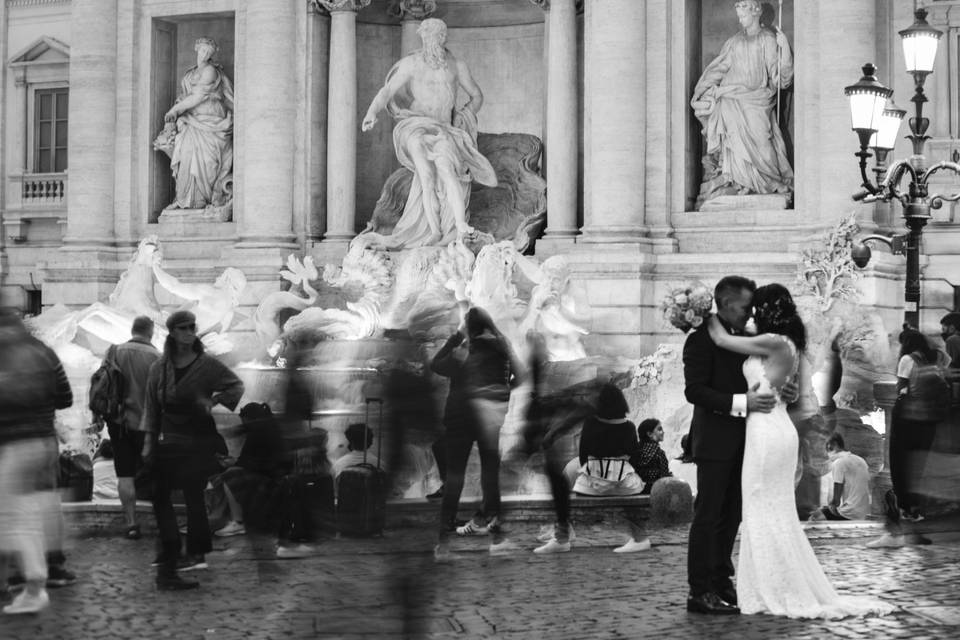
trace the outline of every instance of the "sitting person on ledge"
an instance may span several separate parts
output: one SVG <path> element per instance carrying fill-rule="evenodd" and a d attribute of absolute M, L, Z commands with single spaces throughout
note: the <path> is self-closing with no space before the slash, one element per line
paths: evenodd
<path fill-rule="evenodd" d="M 250 403 L 244 405 L 239 414 L 246 432 L 246 437 L 236 464 L 209 480 L 214 491 L 223 491 L 230 513 L 230 520 L 213 534 L 219 537 L 228 537 L 246 533 L 244 514 L 257 496 L 271 496 L 275 494 L 267 489 L 276 486 L 279 479 L 288 473 L 290 465 L 286 462 L 285 447 L 280 429 L 269 406 L 265 403 Z"/>
<path fill-rule="evenodd" d="M 574 492 L 585 495 L 610 496 L 636 495 L 642 490 L 642 481 L 628 460 L 637 453 L 638 445 L 635 427 L 627 418 L 629 407 L 621 390 L 610 382 L 602 387 L 599 394 L 596 414 L 586 418 L 582 429 L 578 461 L 581 465 L 574 487 Z M 645 532 L 643 512 L 637 506 L 625 506 L 622 512 L 628 526 L 629 538 L 625 544 L 613 550 L 617 553 L 629 553 L 651 549 L 651 543 Z"/>
<path fill-rule="evenodd" d="M 838 433 L 834 433 L 828 439 L 825 446 L 831 465 L 833 480 L 833 495 L 830 503 L 813 512 L 808 519 L 812 522 L 827 520 L 837 521 L 866 519 L 870 510 L 869 470 L 867 464 L 863 458 L 845 449 L 844 438 Z"/>
<path fill-rule="evenodd" d="M 641 422 L 637 429 L 637 433 L 639 445 L 635 454 L 631 456 L 631 464 L 644 483 L 643 494 L 650 494 L 653 484 L 661 478 L 672 476 L 666 456 L 660 445 L 664 438 L 664 431 L 661 422 L 653 417 Z"/>

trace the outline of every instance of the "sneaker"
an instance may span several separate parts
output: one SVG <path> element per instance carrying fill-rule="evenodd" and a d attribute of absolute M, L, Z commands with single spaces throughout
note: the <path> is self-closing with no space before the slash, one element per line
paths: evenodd
<path fill-rule="evenodd" d="M 541 546 L 534 549 L 534 554 L 550 554 L 565 553 L 571 551 L 571 543 L 568 541 L 564 543 L 559 542 L 554 538 L 552 538 Z"/>
<path fill-rule="evenodd" d="M 222 528 L 214 532 L 214 535 L 220 537 L 228 537 L 242 535 L 246 533 L 243 523 L 234 521 L 230 521 Z"/>
<path fill-rule="evenodd" d="M 284 559 L 296 559 L 309 557 L 315 553 L 315 549 L 309 545 L 301 543 L 295 546 L 278 546 L 276 552 L 276 557 Z"/>
<path fill-rule="evenodd" d="M 441 543 L 435 546 L 434 551 L 434 560 L 438 563 L 449 563 L 455 561 L 459 556 L 450 552 L 449 545 Z"/>
<path fill-rule="evenodd" d="M 489 531 L 489 527 L 486 525 L 478 525 L 472 519 L 465 524 L 465 525 L 457 527 L 456 530 L 457 535 L 463 536 L 486 535 Z"/>
<path fill-rule="evenodd" d="M 48 594 L 46 590 L 42 590 L 37 594 L 32 594 L 28 591 L 24 590 L 8 605 L 3 607 L 3 613 L 8 614 L 15 614 L 36 613 L 48 607 L 50 602 Z"/>
<path fill-rule="evenodd" d="M 623 545 L 614 549 L 614 553 L 630 553 L 644 551 L 651 549 L 651 544 L 650 539 L 646 538 L 639 542 L 633 539 L 631 539 Z"/>
<path fill-rule="evenodd" d="M 537 540 L 541 542 L 547 542 L 556 537 L 556 531 L 557 525 L 552 524 L 550 525 L 544 525 L 540 527 L 539 533 L 537 536 Z M 568 541 L 571 542 L 575 541 L 576 536 L 572 525 L 568 525 Z"/>
<path fill-rule="evenodd" d="M 425 496 L 425 498 L 429 500 L 440 499 L 443 497 L 444 488 L 442 484 L 439 489 L 432 493 Z"/>
<path fill-rule="evenodd" d="M 124 532 L 124 538 L 131 540 L 138 540 L 142 538 L 141 526 L 137 524 L 127 527 Z"/>
<path fill-rule="evenodd" d="M 513 554 L 520 550 L 517 544 L 509 540 L 506 539 L 498 543 L 492 543 L 489 547 L 489 554 L 492 556 L 508 556 Z"/>
<path fill-rule="evenodd" d="M 165 591 L 175 591 L 195 589 L 199 587 L 199 582 L 192 580 L 186 580 L 176 574 L 169 576 L 158 576 L 156 579 L 156 586 L 158 590 Z"/>
<path fill-rule="evenodd" d="M 866 544 L 866 548 L 899 548 L 905 546 L 906 543 L 903 535 L 894 535 L 887 533 L 878 538 Z"/>
<path fill-rule="evenodd" d="M 52 566 L 48 568 L 48 576 L 46 582 L 47 588 L 57 588 L 69 586 L 73 584 L 77 581 L 77 576 L 73 573 L 60 566 Z"/>
<path fill-rule="evenodd" d="M 180 559 L 177 564 L 177 571 L 188 571 L 208 568 L 208 564 L 206 562 L 203 554 L 195 554 L 193 555 L 188 555 Z"/>

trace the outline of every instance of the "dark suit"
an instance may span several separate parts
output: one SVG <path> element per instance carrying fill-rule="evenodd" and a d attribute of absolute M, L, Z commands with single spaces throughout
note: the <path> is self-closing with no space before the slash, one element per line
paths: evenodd
<path fill-rule="evenodd" d="M 683 352 L 686 399 L 695 406 L 690 431 L 690 444 L 697 471 L 698 493 L 689 538 L 688 561 L 688 578 L 692 595 L 698 596 L 708 592 L 732 589 L 731 578 L 734 572 L 731 555 L 741 516 L 741 474 L 745 437 L 745 418 L 731 417 L 733 395 L 746 393 L 747 385 L 741 369 L 746 356 L 718 348 L 712 340 L 704 324 L 688 336 Z"/>

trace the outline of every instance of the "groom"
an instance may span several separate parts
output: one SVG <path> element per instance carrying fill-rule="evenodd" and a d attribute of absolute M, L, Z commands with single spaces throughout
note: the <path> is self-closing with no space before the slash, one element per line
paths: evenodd
<path fill-rule="evenodd" d="M 698 493 L 688 543 L 688 578 L 690 589 L 687 604 L 687 611 L 708 614 L 738 614 L 737 597 L 732 578 L 734 571 L 731 555 L 741 518 L 741 470 L 744 451 L 746 416 L 748 412 L 771 412 L 777 399 L 772 393 L 759 393 L 756 385 L 749 390 L 741 368 L 747 356 L 721 349 L 711 340 L 705 322 L 686 339 L 683 354 L 686 399 L 695 406 L 690 431 L 690 443 L 697 470 Z M 757 286 L 752 280 L 739 276 L 726 276 L 719 281 L 714 292 L 718 316 L 727 330 L 740 335 L 752 313 L 752 298 Z M 796 400 L 797 386 L 792 382 L 784 386 L 782 396 Z"/>

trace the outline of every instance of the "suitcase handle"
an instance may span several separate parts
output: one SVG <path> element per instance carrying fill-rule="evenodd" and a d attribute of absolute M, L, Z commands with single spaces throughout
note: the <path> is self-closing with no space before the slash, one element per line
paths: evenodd
<path fill-rule="evenodd" d="M 365 419 L 368 429 L 373 430 L 370 426 L 370 406 L 372 402 L 378 404 L 379 412 L 379 425 L 380 433 L 378 439 L 378 453 L 377 457 L 378 461 L 377 468 L 379 469 L 382 462 L 382 444 L 383 438 L 382 434 L 383 424 L 383 402 L 382 398 L 376 397 L 367 397 L 365 400 Z M 366 439 L 368 430 L 364 430 L 364 443 L 363 464 L 367 464 L 367 452 L 369 445 Z"/>

